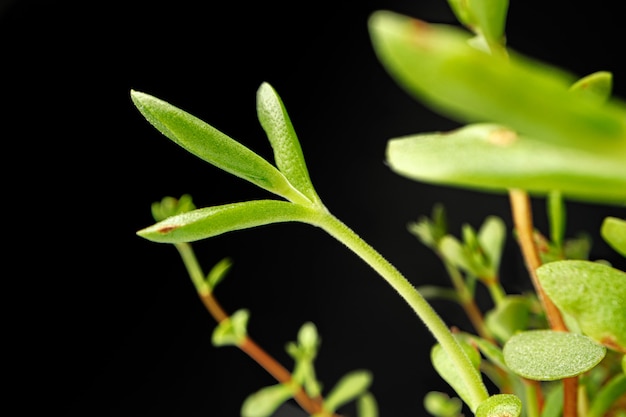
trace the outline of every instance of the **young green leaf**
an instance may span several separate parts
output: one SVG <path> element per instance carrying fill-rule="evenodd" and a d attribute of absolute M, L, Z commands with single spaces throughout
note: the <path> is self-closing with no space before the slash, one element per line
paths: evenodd
<path fill-rule="evenodd" d="M 458 20 L 465 26 L 473 32 L 484 37 L 489 44 L 504 44 L 504 31 L 508 6 L 508 0 L 447 0 L 450 5 Z"/>
<path fill-rule="evenodd" d="M 218 283 L 222 281 L 232 266 L 232 260 L 229 258 L 223 258 L 217 263 L 212 267 L 207 276 L 206 281 L 210 289 L 213 290 Z"/>
<path fill-rule="evenodd" d="M 239 346 L 247 336 L 247 325 L 249 318 L 249 310 L 239 309 L 228 318 L 220 322 L 213 332 L 212 337 L 212 342 L 214 346 L 223 346 L 230 345 Z"/>
<path fill-rule="evenodd" d="M 512 188 L 524 189 L 532 194 L 545 195 L 558 189 L 565 198 L 623 205 L 626 201 L 626 159 L 618 154 L 612 156 L 600 155 L 571 148 L 560 147 L 525 136 L 520 136 L 502 126 L 490 124 L 472 124 L 447 133 L 427 133 L 391 139 L 387 144 L 386 158 L 391 169 L 398 174 L 417 181 L 468 188 L 487 192 L 506 193 Z"/>
<path fill-rule="evenodd" d="M 626 220 L 613 217 L 606 217 L 603 221 L 601 228 L 601 234 L 604 240 L 615 250 L 622 255 L 626 257 Z"/>
<path fill-rule="evenodd" d="M 246 398 L 241 409 L 241 417 L 271 417 L 279 407 L 293 396 L 293 388 L 285 384 L 277 384 L 271 386 L 265 387 L 257 391 Z"/>
<path fill-rule="evenodd" d="M 430 391 L 425 396 L 423 401 L 425 410 L 430 414 L 436 417 L 459 417 L 461 414 L 463 403 L 458 397 L 449 397 L 446 393 L 435 391 Z"/>
<path fill-rule="evenodd" d="M 168 243 L 191 242 L 219 235 L 231 231 L 255 227 L 273 223 L 295 221 L 306 222 L 315 218 L 317 214 L 313 210 L 303 206 L 287 202 L 274 200 L 256 200 L 244 202 L 235 203 L 198 209 L 168 218 L 164 220 L 137 232 L 139 236 L 155 242 Z"/>
<path fill-rule="evenodd" d="M 489 269 L 492 276 L 497 276 L 500 264 L 502 253 L 506 238 L 506 226 L 504 222 L 500 217 L 494 216 L 488 216 L 483 223 L 480 228 L 477 236 L 480 248 L 479 249 L 484 252 L 485 258 L 486 256 L 485 264 Z"/>
<path fill-rule="evenodd" d="M 503 353 L 506 365 L 514 372 L 523 377 L 534 380 L 545 381 L 556 380 L 576 376 L 589 370 L 598 364 L 605 356 L 606 348 L 584 335 L 576 333 L 547 330 L 532 330 L 519 333 L 511 337 L 505 344 L 503 348 Z"/>
<path fill-rule="evenodd" d="M 615 99 L 601 103 L 584 95 L 572 93 L 569 87 L 577 80 L 572 74 L 509 51 L 506 58 L 496 54 L 489 54 L 468 45 L 469 33 L 454 26 L 431 24 L 389 11 L 377 11 L 369 19 L 369 29 L 375 52 L 392 77 L 411 94 L 439 113 L 464 123 L 487 122 L 502 124 L 521 134 L 531 136 L 538 140 L 586 150 L 598 154 L 614 155 L 619 154 L 622 161 L 626 158 L 626 104 Z"/>
<path fill-rule="evenodd" d="M 283 173 L 290 183 L 313 202 L 317 203 L 321 202 L 311 182 L 302 151 L 301 146 L 282 100 L 273 87 L 267 83 L 263 83 L 257 91 L 257 110 L 258 118 L 267 135 L 273 149 L 276 163 L 279 170 Z"/>
<path fill-rule="evenodd" d="M 521 414 L 522 408 L 522 402 L 517 396 L 510 394 L 497 394 L 488 398 L 487 400 L 480 404 L 476 411 L 475 416 L 478 417 L 517 417 Z"/>
<path fill-rule="evenodd" d="M 356 403 L 357 417 L 379 417 L 378 405 L 374 396 L 370 392 L 366 392 L 357 398 Z"/>
<path fill-rule="evenodd" d="M 436 343 L 431 350 L 431 361 L 435 369 L 442 378 L 453 388 L 456 393 L 466 404 L 470 405 L 469 389 L 465 384 L 463 380 L 459 375 L 459 372 L 455 364 L 450 359 L 440 344 Z M 480 365 L 480 355 L 476 349 L 468 343 L 457 338 L 459 343 L 469 358 L 473 366 L 478 370 Z"/>
<path fill-rule="evenodd" d="M 308 202 L 288 181 L 276 168 L 261 157 L 249 149 L 215 128 L 194 116 L 162 100 L 142 92 L 131 91 L 131 98 L 136 107 L 147 120 L 164 135 L 191 153 L 223 170 L 248 181 L 262 188 L 296 202 Z"/>
<path fill-rule="evenodd" d="M 499 341 L 504 342 L 518 332 L 527 329 L 530 319 L 530 305 L 526 297 L 519 295 L 509 295 L 502 300 L 491 310 L 486 313 L 485 318 L 485 323 L 487 327 L 491 332 Z"/>
<path fill-rule="evenodd" d="M 564 260 L 547 263 L 541 266 L 536 270 L 540 282 L 546 293 L 560 309 L 573 317 L 578 323 L 582 332 L 605 346 L 626 353 L 626 273 L 605 264 L 582 260 Z"/>
<path fill-rule="evenodd" d="M 372 382 L 372 377 L 371 372 L 364 370 L 357 370 L 349 373 L 340 379 L 327 395 L 324 404 L 326 409 L 330 411 L 334 411 L 345 404 L 356 399 L 367 391 Z"/>
<path fill-rule="evenodd" d="M 560 191 L 554 190 L 548 193 L 547 204 L 547 209 L 550 227 L 550 237 L 552 244 L 556 246 L 557 249 L 561 250 L 562 248 L 565 233 L 566 217 L 566 212 L 562 196 Z"/>
<path fill-rule="evenodd" d="M 594 99 L 603 102 L 610 98 L 612 91 L 612 73 L 605 71 L 599 71 L 586 76 L 580 79 L 573 84 L 569 89 L 574 93 L 588 96 L 590 99 Z"/>

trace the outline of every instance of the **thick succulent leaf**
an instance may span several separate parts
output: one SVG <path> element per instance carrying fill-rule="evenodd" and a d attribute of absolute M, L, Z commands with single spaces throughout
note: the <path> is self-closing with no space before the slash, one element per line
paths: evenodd
<path fill-rule="evenodd" d="M 431 361 L 435 369 L 438 373 L 454 390 L 459 397 L 467 404 L 472 404 L 469 387 L 466 386 L 463 379 L 460 375 L 455 363 L 451 360 L 440 344 L 435 344 L 431 350 Z M 462 340 L 457 339 L 459 343 L 469 358 L 473 366 L 478 370 L 480 365 L 480 355 L 476 349 L 468 343 Z"/>
<path fill-rule="evenodd" d="M 319 198 L 311 182 L 302 151 L 301 146 L 283 102 L 273 87 L 267 83 L 263 83 L 257 91 L 257 112 L 258 118 L 267 135 L 273 149 L 277 166 L 290 183 L 313 202 L 320 202 Z"/>
<path fill-rule="evenodd" d="M 349 373 L 342 377 L 326 396 L 324 404 L 326 409 L 333 412 L 343 405 L 354 400 L 365 393 L 368 389 L 372 382 L 372 373 L 366 370 L 357 370 Z"/>
<path fill-rule="evenodd" d="M 168 243 L 191 242 L 219 235 L 227 232 L 281 222 L 297 221 L 306 222 L 316 217 L 316 212 L 303 206 L 287 202 L 274 200 L 256 200 L 222 205 L 198 209 L 168 218 L 164 220 L 137 232 L 139 236 L 155 242 Z"/>
<path fill-rule="evenodd" d="M 602 156 L 577 149 L 560 147 L 525 136 L 520 136 L 498 125 L 488 124 L 474 124 L 446 133 L 427 133 L 391 139 L 387 144 L 386 159 L 391 169 L 399 175 L 418 181 L 505 194 L 511 188 L 525 189 L 532 194 L 546 195 L 554 190 L 560 191 L 564 197 L 578 200 L 622 204 L 626 203 L 626 160 L 620 156 Z"/>
<path fill-rule="evenodd" d="M 615 250 L 622 255 L 626 257 L 626 220 L 613 217 L 606 217 L 603 221 L 601 228 L 601 234 L 604 240 Z"/>
<path fill-rule="evenodd" d="M 503 348 L 503 353 L 506 365 L 515 373 L 528 379 L 544 381 L 557 380 L 579 375 L 593 368 L 605 357 L 606 348 L 584 335 L 576 333 L 547 330 L 532 330 L 519 333 L 511 337 L 505 344 Z"/>
<path fill-rule="evenodd" d="M 378 417 L 379 415 L 378 404 L 373 394 L 367 392 L 357 398 L 356 403 L 357 417 Z"/>
<path fill-rule="evenodd" d="M 293 388 L 288 385 L 282 384 L 277 384 L 271 386 L 265 387 L 257 391 L 246 398 L 241 409 L 241 417 L 271 417 L 279 407 L 293 396 Z"/>
<path fill-rule="evenodd" d="M 536 270 L 540 282 L 546 293 L 560 309 L 573 317 L 579 325 L 582 332 L 607 347 L 626 353 L 626 273 L 610 266 L 601 263 L 582 260 L 563 260 L 548 263 L 543 265 Z"/>
<path fill-rule="evenodd" d="M 162 100 L 145 93 L 131 90 L 131 98 L 136 107 L 149 122 L 163 134 L 177 144 L 198 157 L 223 170 L 248 181 L 262 188 L 289 199 L 297 201 L 303 200 L 293 188 L 282 173 L 267 161 L 249 149 L 220 131 L 196 117 Z"/>
<path fill-rule="evenodd" d="M 584 95 L 572 93 L 569 88 L 578 78 L 567 72 L 509 51 L 506 58 L 496 54 L 489 54 L 467 44 L 470 33 L 454 26 L 431 24 L 388 11 L 377 11 L 369 19 L 369 29 L 376 55 L 394 79 L 412 95 L 439 113 L 464 123 L 489 122 L 505 125 L 518 132 L 541 140 L 584 149 L 592 152 L 610 154 L 618 153 L 626 159 L 626 104 L 616 99 L 601 103 Z"/>
<path fill-rule="evenodd" d="M 574 93 L 588 96 L 590 99 L 594 99 L 603 102 L 610 98 L 613 84 L 612 73 L 605 71 L 598 71 L 582 78 L 575 82 L 570 88 Z"/>
<path fill-rule="evenodd" d="M 518 397 L 512 394 L 497 394 L 490 397 L 479 405 L 475 414 L 476 417 L 517 417 L 521 414 L 522 408 L 522 402 Z"/>
<path fill-rule="evenodd" d="M 504 32 L 508 7 L 508 0 L 447 0 L 451 7 L 457 18 L 462 24 L 475 33 L 482 35 L 489 43 L 504 43 Z"/>

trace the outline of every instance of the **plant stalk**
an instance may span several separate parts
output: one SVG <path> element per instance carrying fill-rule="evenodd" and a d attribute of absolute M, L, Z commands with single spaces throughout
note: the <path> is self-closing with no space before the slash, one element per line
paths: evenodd
<path fill-rule="evenodd" d="M 534 231 L 530 198 L 527 192 L 519 189 L 511 189 L 509 193 L 510 202 L 514 224 L 518 235 L 519 245 L 533 284 L 546 313 L 551 329 L 558 331 L 568 331 L 567 327 L 560 312 L 556 306 L 547 295 L 543 289 L 537 275 L 536 270 L 542 263 L 533 237 Z M 563 417 L 577 417 L 578 378 L 576 377 L 562 379 L 564 391 Z"/>
<path fill-rule="evenodd" d="M 410 306 L 430 331 L 456 366 L 459 373 L 468 390 L 470 409 L 474 412 L 479 405 L 490 396 L 479 373 L 472 364 L 468 357 L 447 326 L 427 301 L 405 277 L 388 261 L 378 252 L 361 238 L 350 228 L 330 213 L 321 213 L 314 223 L 350 249 L 385 279 Z"/>

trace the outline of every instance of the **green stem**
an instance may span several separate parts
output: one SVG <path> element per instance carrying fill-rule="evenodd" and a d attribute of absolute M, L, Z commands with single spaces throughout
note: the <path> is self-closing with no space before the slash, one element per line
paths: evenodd
<path fill-rule="evenodd" d="M 426 300 L 404 276 L 387 260 L 341 221 L 329 213 L 321 213 L 314 223 L 350 249 L 384 278 L 410 306 L 430 331 L 456 366 L 458 371 L 466 386 L 470 397 L 468 405 L 473 412 L 489 395 L 480 375 L 445 323 Z"/>
<path fill-rule="evenodd" d="M 526 404 L 526 417 L 539 417 L 539 402 L 537 396 L 536 388 L 536 384 L 533 384 L 525 381 L 524 384 L 525 390 Z"/>
<path fill-rule="evenodd" d="M 201 295 L 205 295 L 211 291 L 205 279 L 204 274 L 196 258 L 190 243 L 176 243 L 175 246 L 179 253 L 191 279 L 197 291 Z"/>

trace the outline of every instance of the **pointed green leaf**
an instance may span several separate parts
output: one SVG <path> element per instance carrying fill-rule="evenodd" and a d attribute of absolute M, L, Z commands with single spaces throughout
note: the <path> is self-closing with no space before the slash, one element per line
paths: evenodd
<path fill-rule="evenodd" d="M 247 325 L 249 318 L 249 312 L 244 309 L 238 310 L 225 320 L 222 320 L 214 330 L 212 336 L 212 342 L 214 346 L 224 346 L 228 345 L 239 346 L 247 336 Z"/>
<path fill-rule="evenodd" d="M 459 397 L 467 404 L 471 404 L 469 392 L 469 387 L 466 386 L 454 362 L 451 361 L 449 357 L 440 344 L 436 343 L 431 350 L 431 361 L 435 369 L 438 373 L 454 390 Z M 478 370 L 480 365 L 480 355 L 476 349 L 468 343 L 458 339 L 459 343 L 469 358 L 474 367 Z"/>
<path fill-rule="evenodd" d="M 517 396 L 510 394 L 498 394 L 490 397 L 479 405 L 476 411 L 475 417 L 517 417 L 521 414 L 522 408 L 522 402 Z"/>
<path fill-rule="evenodd" d="M 591 74 L 580 79 L 573 84 L 570 89 L 577 94 L 586 95 L 590 98 L 603 102 L 610 98 L 612 90 L 612 73 L 605 71 L 600 71 Z"/>
<path fill-rule="evenodd" d="M 156 242 L 167 243 L 190 242 L 215 236 L 231 231 L 255 227 L 273 223 L 295 221 L 306 222 L 316 217 L 314 211 L 303 206 L 287 202 L 274 200 L 255 200 L 250 201 L 203 208 L 171 217 L 137 232 L 140 237 Z"/>
<path fill-rule="evenodd" d="M 564 260 L 544 264 L 536 270 L 540 282 L 546 293 L 559 308 L 576 319 L 582 332 L 605 346 L 626 353 L 626 273 L 605 264 L 582 260 Z"/>
<path fill-rule="evenodd" d="M 288 385 L 282 384 L 278 384 L 263 388 L 247 397 L 244 402 L 241 409 L 241 417 L 271 417 L 279 407 L 293 396 L 293 389 Z"/>
<path fill-rule="evenodd" d="M 468 45 L 469 32 L 450 25 L 431 24 L 388 11 L 377 11 L 369 18 L 369 29 L 374 49 L 380 61 L 399 84 L 415 97 L 439 113 L 463 123 L 488 122 L 502 124 L 521 134 L 534 137 L 538 140 L 584 149 L 590 152 L 611 155 L 619 154 L 623 162 L 626 157 L 626 104 L 616 99 L 601 103 L 584 95 L 571 93 L 570 86 L 577 80 L 572 74 L 509 51 L 506 58 L 496 54 L 489 54 Z"/>
<path fill-rule="evenodd" d="M 357 370 L 349 373 L 342 377 L 327 395 L 324 403 L 326 409 L 332 412 L 336 410 L 343 405 L 355 399 L 367 391 L 372 382 L 372 373 L 366 370 Z"/>
<path fill-rule="evenodd" d="M 515 295 L 509 295 L 499 302 L 496 307 L 485 314 L 485 324 L 491 332 L 499 341 L 504 342 L 519 331 L 525 330 L 529 324 L 530 316 L 530 306 L 527 299 L 523 296 Z"/>
<path fill-rule="evenodd" d="M 474 266 L 465 248 L 458 239 L 451 235 L 446 235 L 440 240 L 439 249 L 444 258 L 451 263 L 461 269 L 474 275 L 476 275 Z"/>
<path fill-rule="evenodd" d="M 622 204 L 626 203 L 626 159 L 620 156 L 603 156 L 570 148 L 559 147 L 524 136 L 519 136 L 509 130 L 497 125 L 487 124 L 474 124 L 446 133 L 427 133 L 392 139 L 388 142 L 386 158 L 391 169 L 398 174 L 417 181 L 467 188 L 490 192 L 505 193 L 512 188 L 524 189 L 533 194 L 545 195 L 558 189 L 564 197 L 578 200 Z"/>
<path fill-rule="evenodd" d="M 603 221 L 601 228 L 601 234 L 603 238 L 611 247 L 624 256 L 626 256 L 626 220 L 613 217 L 606 217 Z"/>
<path fill-rule="evenodd" d="M 478 239 L 480 247 L 485 254 L 487 259 L 487 263 L 492 274 L 492 276 L 497 276 L 506 237 L 506 226 L 504 222 L 500 217 L 494 216 L 488 216 L 483 223 L 478 232 Z"/>
<path fill-rule="evenodd" d="M 604 384 L 600 390 L 592 399 L 587 415 L 587 417 L 601 417 L 607 415 L 606 413 L 613 405 L 617 401 L 621 398 L 622 399 L 626 398 L 626 374 L 617 374 Z"/>
<path fill-rule="evenodd" d="M 360 396 L 359 396 L 356 402 L 357 413 L 357 417 L 379 417 L 378 405 L 374 396 L 369 392 L 367 392 Z"/>
<path fill-rule="evenodd" d="M 458 20 L 465 26 L 473 32 L 482 36 L 490 43 L 504 44 L 504 32 L 506 17 L 508 9 L 508 0 L 447 0 L 450 5 Z"/>
<path fill-rule="evenodd" d="M 222 281 L 231 268 L 232 266 L 232 260 L 229 258 L 223 258 L 217 263 L 212 267 L 207 276 L 206 281 L 210 289 L 213 290 L 218 283 Z"/>
<path fill-rule="evenodd" d="M 248 181 L 260 187 L 276 194 L 295 201 L 305 200 L 293 188 L 282 173 L 264 159 L 249 149 L 220 131 L 196 117 L 162 100 L 142 92 L 131 91 L 131 98 L 136 107 L 149 122 L 163 134 L 177 144 L 198 157 L 223 170 Z"/>
<path fill-rule="evenodd" d="M 264 82 L 257 91 L 257 110 L 258 118 L 272 146 L 277 166 L 292 185 L 313 202 L 319 202 L 320 200 L 311 182 L 302 151 L 301 146 L 284 105 L 280 97 L 271 85 Z"/>
<path fill-rule="evenodd" d="M 606 348 L 584 335 L 575 333 L 547 330 L 532 330 L 519 333 L 511 337 L 504 345 L 503 352 L 506 365 L 514 372 L 523 377 L 534 380 L 546 381 L 562 379 L 579 375 L 589 370 L 598 364 L 605 356 Z"/>

